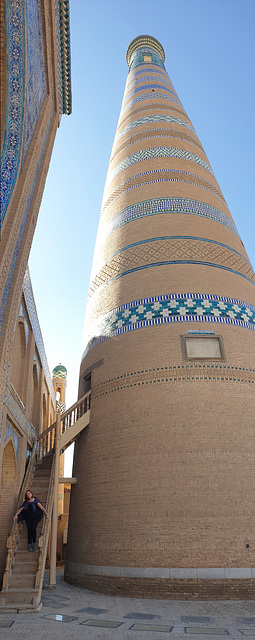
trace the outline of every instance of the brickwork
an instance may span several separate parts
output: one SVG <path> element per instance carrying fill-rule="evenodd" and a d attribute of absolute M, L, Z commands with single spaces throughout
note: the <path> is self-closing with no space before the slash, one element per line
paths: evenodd
<path fill-rule="evenodd" d="M 173 597 L 186 591 L 195 597 L 237 597 L 239 582 L 188 581 L 150 580 L 110 577 L 103 574 L 115 567 L 125 567 L 134 570 L 170 567 L 180 569 L 237 567 L 254 567 L 255 540 L 252 525 L 254 514 L 253 450 L 255 446 L 253 425 L 254 409 L 255 302 L 254 273 L 222 193 L 188 116 L 170 98 L 178 99 L 169 86 L 157 43 L 150 41 L 151 66 L 143 61 L 145 51 L 139 37 L 132 45 L 130 68 L 104 192 L 87 305 L 84 334 L 84 354 L 81 362 L 79 395 L 83 395 L 86 376 L 91 373 L 92 398 L 90 428 L 80 435 L 75 449 L 74 472 L 78 482 L 72 487 L 66 573 L 67 579 L 76 584 L 106 592 Z M 219 360 L 208 355 L 187 359 L 182 336 L 218 336 L 222 350 Z M 253 583 L 242 578 L 244 593 L 254 594 Z M 85 566 L 101 566 L 101 575 L 91 575 Z"/>

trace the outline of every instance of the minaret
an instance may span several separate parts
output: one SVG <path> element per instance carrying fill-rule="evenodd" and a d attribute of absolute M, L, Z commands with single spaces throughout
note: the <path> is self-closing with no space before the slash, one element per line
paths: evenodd
<path fill-rule="evenodd" d="M 194 128 L 166 72 L 164 50 L 157 40 L 149 36 L 138 36 L 127 49 L 128 76 L 105 185 L 87 305 L 79 391 L 80 398 L 91 384 L 92 395 L 90 428 L 81 433 L 75 448 L 74 471 L 77 483 L 72 489 L 67 560 L 65 575 L 69 581 L 89 588 L 134 595 L 142 594 L 201 593 L 201 583 L 211 596 L 230 593 L 234 583 L 241 591 L 254 566 L 254 462 L 255 439 L 254 425 L 255 275 L 212 168 Z"/>
<path fill-rule="evenodd" d="M 52 372 L 52 380 L 57 403 L 62 414 L 65 411 L 66 405 L 66 397 L 67 375 L 67 368 L 60 364 L 55 367 Z M 59 484 L 58 503 L 58 515 L 63 514 L 64 510 L 64 484 Z M 64 453 L 60 454 L 59 467 L 59 476 L 64 478 Z"/>

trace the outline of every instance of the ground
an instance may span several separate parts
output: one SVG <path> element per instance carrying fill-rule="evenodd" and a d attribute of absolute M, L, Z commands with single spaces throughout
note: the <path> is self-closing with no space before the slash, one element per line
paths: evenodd
<path fill-rule="evenodd" d="M 0 614 L 0 637 L 21 640 L 29 637 L 38 640 L 61 637 L 83 638 L 87 640 L 158 640 L 185 640 L 226 637 L 230 640 L 240 640 L 245 637 L 255 637 L 255 601 L 210 601 L 202 602 L 123 598 L 104 595 L 81 589 L 66 583 L 63 578 L 63 568 L 58 568 L 57 573 L 57 588 L 52 590 L 47 589 L 48 577 L 46 573 L 42 599 L 43 607 L 39 613 L 31 614 Z"/>

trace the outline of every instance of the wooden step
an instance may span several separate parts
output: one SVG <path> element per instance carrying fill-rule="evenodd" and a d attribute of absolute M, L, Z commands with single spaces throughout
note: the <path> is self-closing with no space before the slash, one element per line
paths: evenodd
<path fill-rule="evenodd" d="M 20 550 L 18 549 L 15 554 L 15 562 L 30 562 L 32 557 L 32 560 L 37 562 L 38 558 L 38 550 L 34 552 L 32 551 L 24 550 Z"/>
<path fill-rule="evenodd" d="M 17 605 L 17 603 L 21 604 L 25 604 L 32 605 L 34 600 L 38 594 L 38 589 L 32 588 L 22 588 L 18 587 L 18 588 L 11 587 L 6 591 L 2 591 L 0 594 L 0 608 L 2 603 L 3 606 L 10 605 Z"/>
<path fill-rule="evenodd" d="M 8 586 L 8 591 L 9 591 L 13 588 L 17 589 L 19 588 L 22 592 L 24 588 L 33 589 L 35 585 L 35 573 L 21 573 L 19 574 L 12 574 L 9 579 Z"/>
<path fill-rule="evenodd" d="M 16 557 L 13 565 L 12 568 L 12 575 L 17 575 L 25 573 L 29 574 L 34 573 L 34 575 L 37 570 L 37 561 L 35 560 L 30 560 L 26 562 L 22 562 L 16 561 Z"/>

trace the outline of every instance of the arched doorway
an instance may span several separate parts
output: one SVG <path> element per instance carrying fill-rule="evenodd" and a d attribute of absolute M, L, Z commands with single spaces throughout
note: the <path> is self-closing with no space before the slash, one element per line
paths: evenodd
<path fill-rule="evenodd" d="M 11 530 L 12 526 L 13 511 L 14 507 L 15 485 L 17 465 L 14 445 L 12 437 L 9 436 L 4 447 L 2 464 L 1 485 L 0 522 L 1 520 L 1 538 L 3 542 L 0 553 L 0 574 L 2 575 L 5 567 L 6 553 L 6 539 Z"/>

